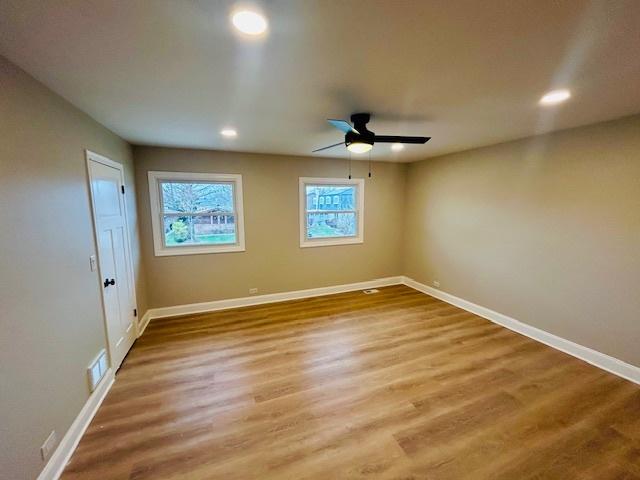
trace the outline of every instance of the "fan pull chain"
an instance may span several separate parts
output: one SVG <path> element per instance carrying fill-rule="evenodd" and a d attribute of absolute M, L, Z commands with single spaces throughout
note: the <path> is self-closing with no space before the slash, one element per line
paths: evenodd
<path fill-rule="evenodd" d="M 348 178 L 351 179 L 352 177 L 352 155 L 350 151 L 349 154 L 349 164 L 348 162 L 349 173 Z"/>
<path fill-rule="evenodd" d="M 370 179 L 372 175 L 371 172 L 371 150 L 369 150 L 368 156 L 369 154 L 368 163 L 368 176 Z"/>

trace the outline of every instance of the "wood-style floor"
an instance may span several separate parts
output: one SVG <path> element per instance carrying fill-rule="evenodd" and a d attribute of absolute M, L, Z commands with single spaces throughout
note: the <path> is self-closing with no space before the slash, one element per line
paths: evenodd
<path fill-rule="evenodd" d="M 640 479 L 640 387 L 483 319 L 404 286 L 392 286 L 370 296 L 358 292 L 154 321 L 133 347 L 112 388 L 67 467 L 62 479 L 133 479 L 137 480 L 262 479 Z"/>

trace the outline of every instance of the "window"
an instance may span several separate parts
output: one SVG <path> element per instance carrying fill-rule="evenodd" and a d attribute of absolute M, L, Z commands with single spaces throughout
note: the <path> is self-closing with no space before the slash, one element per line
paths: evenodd
<path fill-rule="evenodd" d="M 360 243 L 363 242 L 364 189 L 364 179 L 358 179 L 348 180 L 344 179 L 300 178 L 300 247 L 308 247 Z M 319 206 L 315 202 L 315 198 L 319 198 Z"/>
<path fill-rule="evenodd" d="M 242 175 L 168 172 L 152 172 L 148 172 L 155 256 L 231 252 L 244 251 L 244 233 L 242 199 Z"/>

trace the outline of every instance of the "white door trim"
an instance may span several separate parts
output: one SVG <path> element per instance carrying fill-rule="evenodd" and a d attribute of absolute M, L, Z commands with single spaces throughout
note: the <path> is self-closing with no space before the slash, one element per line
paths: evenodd
<path fill-rule="evenodd" d="M 98 243 L 99 232 L 96 218 L 97 218 L 91 185 L 91 177 L 90 162 L 100 163 L 118 170 L 120 174 L 121 185 L 126 189 L 123 165 L 97 153 L 85 149 L 88 187 L 88 191 L 91 205 L 95 252 L 98 262 L 98 281 L 100 289 L 103 318 L 107 348 L 109 355 L 109 365 L 113 368 L 113 360 L 114 356 L 111 350 L 111 343 L 108 337 L 108 331 L 102 284 L 101 282 L 103 277 L 100 268 L 100 263 Z M 133 326 L 138 332 L 139 312 L 137 308 L 137 303 L 133 265 L 131 242 L 128 219 L 126 195 L 123 195 L 124 211 L 124 230 L 126 238 L 128 253 L 127 257 L 130 292 L 129 291 L 134 307 L 138 312 L 138 316 L 135 317 Z"/>

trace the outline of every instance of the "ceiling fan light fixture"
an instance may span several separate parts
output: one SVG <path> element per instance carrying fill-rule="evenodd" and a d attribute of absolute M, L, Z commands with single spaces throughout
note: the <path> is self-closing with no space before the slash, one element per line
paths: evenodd
<path fill-rule="evenodd" d="M 399 151 L 404 148 L 403 144 L 425 144 L 432 137 L 414 136 L 384 135 L 377 135 L 373 132 L 367 129 L 367 124 L 370 119 L 370 113 L 356 113 L 351 115 L 351 121 L 353 125 L 344 120 L 332 119 L 328 119 L 328 123 L 345 134 L 344 144 L 350 152 L 358 154 L 363 154 L 369 152 L 372 148 L 374 144 L 383 143 L 394 144 L 390 147 L 394 151 Z M 335 144 L 313 150 L 312 153 L 323 151 L 343 144 L 344 143 L 340 142 Z"/>
<path fill-rule="evenodd" d="M 348 150 L 353 153 L 360 154 L 365 153 L 371 150 L 373 146 L 372 144 L 360 141 L 356 141 L 348 144 L 347 147 Z"/>

